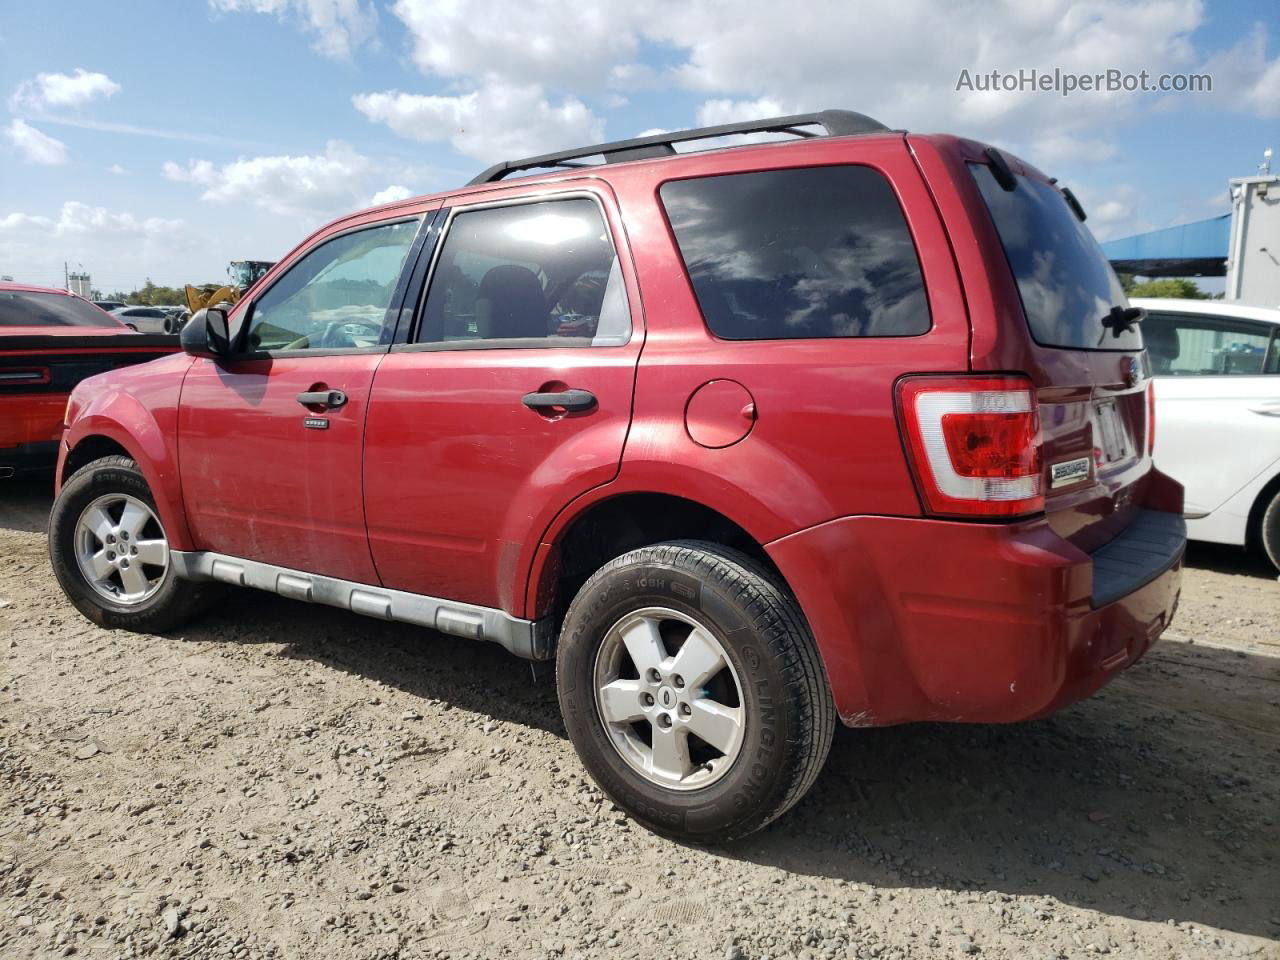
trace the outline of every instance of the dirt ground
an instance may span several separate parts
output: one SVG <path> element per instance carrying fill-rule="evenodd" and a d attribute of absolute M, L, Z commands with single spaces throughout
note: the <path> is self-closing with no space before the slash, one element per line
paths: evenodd
<path fill-rule="evenodd" d="M 1180 613 L 1164 642 L 1098 696 L 1045 721 L 1007 727 L 916 726 L 839 732 L 826 770 L 806 800 L 766 832 L 732 847 L 702 850 L 660 839 L 634 826 L 587 782 L 563 733 L 549 674 L 487 646 L 249 592 L 230 593 L 218 611 L 176 636 L 142 636 L 94 628 L 64 600 L 49 569 L 42 532 L 49 499 L 43 487 L 4 482 L 0 502 L 0 957 L 333 958 L 453 957 L 998 958 L 1280 956 L 1280 586 L 1273 572 L 1233 550 L 1192 546 Z"/>

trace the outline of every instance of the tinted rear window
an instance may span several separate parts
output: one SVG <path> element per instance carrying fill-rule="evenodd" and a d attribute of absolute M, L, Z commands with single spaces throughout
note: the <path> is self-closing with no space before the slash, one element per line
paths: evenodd
<path fill-rule="evenodd" d="M 1001 189 L 987 165 L 970 163 L 970 169 L 986 202 L 1020 293 L 1023 308 L 1034 339 L 1042 345 L 1080 349 L 1142 350 L 1142 335 L 1136 326 L 1117 336 L 1101 322 L 1114 305 L 1127 306 L 1127 300 L 1111 266 L 1088 228 L 1074 215 L 1058 189 L 1046 183 L 1017 175 L 1015 191 Z"/>
<path fill-rule="evenodd" d="M 48 293 L 7 291 L 0 291 L 0 327 L 33 326 L 111 327 L 119 328 L 119 324 L 90 303 L 73 296 Z"/>
<path fill-rule="evenodd" d="M 669 182 L 661 187 L 661 197 L 705 320 L 715 336 L 734 341 L 804 338 L 890 337 L 920 335 L 931 327 L 919 261 L 896 196 L 884 176 L 869 167 L 835 166 L 746 173 Z"/>

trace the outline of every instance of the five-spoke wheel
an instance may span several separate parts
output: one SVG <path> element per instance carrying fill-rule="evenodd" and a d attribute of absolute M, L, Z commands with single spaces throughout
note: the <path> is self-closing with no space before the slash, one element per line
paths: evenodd
<path fill-rule="evenodd" d="M 626 614 L 607 632 L 596 659 L 595 686 L 598 709 L 616 748 L 626 762 L 652 782 L 669 788 L 685 790 L 706 786 L 722 776 L 737 758 L 743 739 L 744 715 L 740 682 L 722 647 L 710 627 L 691 616 L 668 608 L 652 607 Z"/>
<path fill-rule="evenodd" d="M 160 518 L 161 514 L 145 478 L 135 462 L 126 456 L 109 455 L 81 466 L 63 484 L 50 513 L 49 544 L 52 568 L 68 598 L 89 620 L 104 626 L 147 632 L 167 631 L 186 622 L 212 596 L 209 585 L 182 580 L 175 576 L 169 540 Z"/>
<path fill-rule="evenodd" d="M 699 841 L 732 839 L 756 831 L 794 804 L 813 782 L 829 748 L 836 715 L 814 640 L 792 595 L 760 561 L 723 545 L 699 541 L 675 541 L 635 549 L 605 563 L 580 588 L 566 614 L 557 652 L 558 695 L 567 731 L 589 773 L 613 801 L 651 829 Z"/>
<path fill-rule="evenodd" d="M 75 554 L 78 565 L 88 584 L 100 595 L 119 604 L 130 605 L 140 603 L 152 596 L 162 583 L 169 564 L 168 544 L 159 520 L 149 506 L 137 498 L 124 494 L 109 494 L 93 500 L 81 513 L 75 530 Z"/>

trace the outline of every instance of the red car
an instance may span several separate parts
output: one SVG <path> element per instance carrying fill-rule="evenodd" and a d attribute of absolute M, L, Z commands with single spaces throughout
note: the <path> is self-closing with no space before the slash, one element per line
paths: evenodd
<path fill-rule="evenodd" d="M 380 207 L 338 220 L 306 239 L 231 310 L 198 314 L 181 334 L 185 354 L 84 382 L 69 402 L 49 543 L 55 568 L 69 599 L 96 623 L 138 630 L 171 630 L 201 608 L 213 584 L 237 584 L 498 644 L 523 658 L 555 658 L 564 724 L 588 771 L 616 802 L 656 830 L 701 839 L 742 837 L 780 815 L 807 791 L 826 757 L 836 718 L 853 727 L 918 721 L 1009 722 L 1045 715 L 1089 695 L 1144 653 L 1175 613 L 1184 543 L 1181 488 L 1152 467 L 1148 374 L 1138 322 L 1071 195 L 1026 162 L 969 140 L 895 132 L 857 113 L 831 111 L 599 145 L 498 165 L 460 189 Z M 794 140 L 679 153 L 672 144 L 765 131 Z"/>
<path fill-rule="evenodd" d="M 52 471 L 56 464 L 64 411 L 70 391 L 84 378 L 120 367 L 146 361 L 178 350 L 174 340 L 140 336 L 95 305 L 66 291 L 5 282 L 0 283 L 0 479 L 26 473 Z"/>

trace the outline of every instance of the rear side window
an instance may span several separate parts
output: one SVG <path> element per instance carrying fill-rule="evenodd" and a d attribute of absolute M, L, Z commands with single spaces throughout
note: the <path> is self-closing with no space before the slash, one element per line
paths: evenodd
<path fill-rule="evenodd" d="M 122 329 L 121 325 L 95 306 L 77 297 L 58 294 L 35 292 L 0 291 L 0 327 L 41 326 L 76 327 L 102 327 Z"/>
<path fill-rule="evenodd" d="M 1150 360 L 1153 376 L 1217 376 L 1274 374 L 1280 371 L 1279 344 L 1271 327 L 1265 324 L 1227 318 L 1168 313 L 1151 310 L 1143 324 L 1143 334 Z"/>
<path fill-rule="evenodd" d="M 1114 306 L 1128 305 L 1118 279 L 1090 230 L 1073 214 L 1060 192 L 1049 184 L 1017 175 L 1015 190 L 1006 192 L 998 183 L 987 164 L 970 164 L 970 169 L 989 210 L 1018 287 L 1023 309 L 1034 339 L 1042 345 L 1069 348 L 1137 351 L 1143 348 L 1142 335 L 1136 325 L 1118 334 L 1102 322 Z"/>
<path fill-rule="evenodd" d="M 898 200 L 886 179 L 878 171 L 862 166 L 831 166 L 736 174 L 668 182 L 661 187 L 661 198 L 705 320 L 714 335 L 727 340 L 760 340 L 911 336 L 926 333 L 931 325 L 919 261 Z"/>
<path fill-rule="evenodd" d="M 454 348 L 507 347 L 606 346 L 627 344 L 632 330 L 622 274 L 608 228 L 596 202 L 586 198 L 569 198 L 459 211 L 451 220 L 429 288 L 419 342 L 449 344 Z"/>

